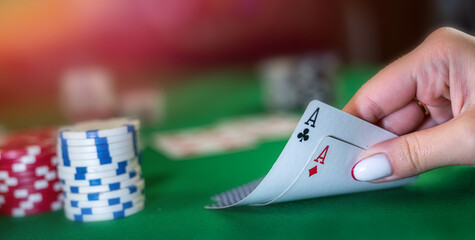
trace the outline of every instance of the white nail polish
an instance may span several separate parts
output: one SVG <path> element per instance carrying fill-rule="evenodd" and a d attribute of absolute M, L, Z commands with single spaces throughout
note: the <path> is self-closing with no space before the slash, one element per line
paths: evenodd
<path fill-rule="evenodd" d="M 388 159 L 385 154 L 379 154 L 367 158 L 360 161 L 353 167 L 352 171 L 352 175 L 355 180 L 362 181 L 371 181 L 386 177 L 392 174 L 391 166 Z"/>

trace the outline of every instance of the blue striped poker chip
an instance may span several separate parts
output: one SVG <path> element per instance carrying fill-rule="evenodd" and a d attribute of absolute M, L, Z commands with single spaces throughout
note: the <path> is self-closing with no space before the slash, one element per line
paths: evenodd
<path fill-rule="evenodd" d="M 138 182 L 143 179 L 142 176 L 136 176 L 134 178 L 122 181 L 110 183 L 111 184 L 107 184 L 95 186 L 80 186 L 62 185 L 62 189 L 67 192 L 74 193 L 89 193 L 102 192 L 119 190 L 119 189 L 128 187 Z"/>
<path fill-rule="evenodd" d="M 59 135 L 61 139 L 89 139 L 109 137 L 113 136 L 122 135 L 133 132 L 137 132 L 138 128 L 140 127 L 140 123 L 138 119 L 118 118 L 112 118 L 114 119 L 102 120 L 97 120 L 84 122 L 70 126 L 64 127 L 59 130 Z"/>
<path fill-rule="evenodd" d="M 59 138 L 58 141 L 61 145 L 62 148 L 67 147 L 71 147 L 92 146 L 103 145 L 107 144 L 118 143 L 126 141 L 132 141 L 136 143 L 137 137 L 138 139 L 138 135 L 136 132 L 132 132 L 122 135 L 121 135 L 106 137 L 93 138 L 85 139 L 67 139 Z"/>
<path fill-rule="evenodd" d="M 116 211 L 108 213 L 89 215 L 79 214 L 74 214 L 70 212 L 66 211 L 65 210 L 65 215 L 68 219 L 79 222 L 89 222 L 102 221 L 119 219 L 125 217 L 130 216 L 139 212 L 144 209 L 145 203 L 144 203 L 134 206 L 118 211 Z"/>
<path fill-rule="evenodd" d="M 114 119 L 85 122 L 59 129 L 57 148 L 58 175 L 62 183 L 65 207 L 65 214 L 68 219 L 81 222 L 111 220 L 134 214 L 144 208 L 145 199 L 144 194 L 145 183 L 142 175 L 138 145 L 140 122 L 134 119 L 118 118 Z"/>
<path fill-rule="evenodd" d="M 115 163 L 112 163 L 107 165 L 89 166 L 79 167 L 75 167 L 59 165 L 57 167 L 57 171 L 59 172 L 71 174 L 80 174 L 93 173 L 114 170 L 127 167 L 127 166 L 136 164 L 140 163 L 139 162 L 137 157 L 129 160 L 120 161 Z"/>
<path fill-rule="evenodd" d="M 133 148 L 134 144 L 133 141 L 136 141 L 136 139 L 131 139 L 133 140 L 127 141 L 117 142 L 108 144 L 104 144 L 88 146 L 60 146 L 62 147 L 57 149 L 71 154 L 82 153 L 94 153 L 107 151 L 111 151 L 111 152 L 124 148 Z"/>
<path fill-rule="evenodd" d="M 83 141 L 81 140 L 60 140 L 58 143 L 57 151 L 60 152 L 61 156 L 67 159 L 86 154 L 91 154 L 95 153 L 98 158 L 114 155 L 115 152 L 121 152 L 122 149 L 133 149 L 133 151 L 137 156 L 139 151 L 137 141 L 137 136 L 133 135 L 123 138 L 114 138 L 88 139 Z M 112 147 L 114 145 L 122 146 L 120 148 Z M 84 151 L 81 151 L 81 147 L 82 148 L 88 149 Z M 71 152 L 73 148 L 75 151 Z M 128 143 L 130 145 L 124 145 Z M 96 149 L 94 152 L 94 146 Z"/>
<path fill-rule="evenodd" d="M 66 199 L 72 200 L 83 201 L 95 201 L 107 199 L 112 198 L 119 197 L 125 194 L 131 194 L 135 192 L 139 191 L 140 187 L 141 189 L 145 184 L 143 180 L 142 180 L 136 184 L 130 186 L 126 188 L 123 188 L 118 190 L 107 192 L 92 193 L 82 194 L 76 194 L 72 193 L 64 192 L 63 193 Z"/>
<path fill-rule="evenodd" d="M 118 156 L 127 155 L 131 155 L 136 156 L 138 155 L 137 151 L 132 147 L 134 146 L 130 146 L 130 147 L 119 149 L 112 151 L 93 152 L 87 153 L 70 153 L 62 151 L 58 149 L 57 154 L 63 158 L 61 159 L 70 160 L 85 160 L 96 159 L 113 158 Z"/>
<path fill-rule="evenodd" d="M 67 206 L 73 208 L 83 208 L 100 207 L 113 206 L 118 205 L 137 198 L 141 196 L 145 196 L 144 190 L 143 188 L 138 191 L 131 194 L 126 194 L 119 197 L 111 198 L 103 200 L 97 201 L 82 201 L 70 200 L 66 199 L 64 202 L 66 207 Z"/>
<path fill-rule="evenodd" d="M 80 160 L 74 159 L 65 159 L 60 155 L 58 155 L 58 160 L 60 165 L 71 167 L 88 166 L 100 165 L 104 165 L 116 163 L 132 159 L 138 157 L 135 153 L 131 152 L 133 153 L 128 153 L 123 155 L 113 156 L 107 157 L 109 156 L 92 159 L 78 159 Z"/>
<path fill-rule="evenodd" d="M 79 208 L 71 207 L 67 205 L 64 206 L 64 210 L 74 214 L 77 215 L 95 215 L 120 211 L 145 203 L 145 198 L 143 195 L 139 195 L 137 198 L 133 199 L 120 203 L 110 206 L 106 206 Z"/>
<path fill-rule="evenodd" d="M 139 170 L 129 172 L 125 174 L 117 176 L 112 177 L 100 178 L 93 179 L 77 180 L 63 179 L 60 177 L 61 182 L 63 185 L 72 186 L 94 186 L 105 185 L 118 182 L 124 181 L 135 177 L 138 175 L 142 175 L 141 169 L 139 168 L 138 167 Z"/>
<path fill-rule="evenodd" d="M 121 167 L 117 169 L 101 172 L 90 173 L 76 174 L 67 173 L 59 171 L 58 170 L 58 175 L 60 179 L 69 180 L 86 180 L 102 178 L 114 177 L 126 174 L 132 171 L 136 171 L 140 168 L 138 164 L 133 164 L 127 166 Z"/>

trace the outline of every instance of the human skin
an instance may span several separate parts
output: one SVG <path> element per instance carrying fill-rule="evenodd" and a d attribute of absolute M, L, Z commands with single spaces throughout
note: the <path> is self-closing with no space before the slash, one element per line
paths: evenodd
<path fill-rule="evenodd" d="M 344 108 L 343 111 L 380 126 L 400 136 L 374 145 L 361 154 L 353 169 L 354 178 L 361 181 L 383 182 L 395 180 L 412 176 L 440 167 L 452 165 L 475 165 L 475 37 L 451 28 L 440 28 L 433 32 L 414 50 L 387 66 L 362 86 Z M 426 104 L 430 114 L 426 117 L 414 98 Z"/>

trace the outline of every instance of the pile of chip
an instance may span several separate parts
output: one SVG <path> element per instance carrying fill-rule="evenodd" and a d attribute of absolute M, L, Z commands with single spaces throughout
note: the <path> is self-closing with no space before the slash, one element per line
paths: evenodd
<path fill-rule="evenodd" d="M 55 144 L 57 132 L 52 129 L 37 129 L 27 131 L 14 133 L 4 136 L 0 142 L 0 213 L 4 215 L 17 217 L 30 215 L 58 210 L 62 207 L 62 201 L 61 184 L 56 172 L 56 159 Z"/>
<path fill-rule="evenodd" d="M 136 213 L 143 209 L 145 204 L 144 189 L 145 185 L 141 170 L 138 147 L 138 131 L 140 127 L 140 121 L 124 118 L 114 118 L 116 119 L 89 121 L 66 127 L 60 129 L 57 147 L 58 157 L 58 173 L 61 180 L 64 193 L 64 208 L 66 217 L 71 220 L 81 222 L 102 221 L 122 218 Z"/>

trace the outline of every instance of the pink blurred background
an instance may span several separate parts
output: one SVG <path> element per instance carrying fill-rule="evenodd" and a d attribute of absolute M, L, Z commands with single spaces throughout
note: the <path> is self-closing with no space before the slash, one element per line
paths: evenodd
<path fill-rule="evenodd" d="M 18 119 L 36 112 L 47 112 L 50 116 L 62 118 L 58 108 L 60 80 L 66 69 L 90 65 L 104 67 L 110 71 L 118 89 L 136 88 L 178 80 L 179 76 L 193 72 L 233 65 L 251 65 L 264 58 L 276 55 L 293 54 L 311 51 L 330 50 L 337 53 L 348 65 L 365 63 L 382 64 L 396 58 L 419 43 L 433 29 L 448 22 L 469 31 L 473 29 L 473 18 L 468 24 L 460 25 L 461 14 L 452 15 L 455 10 L 450 10 L 443 1 L 410 1 L 342 0 L 338 1 L 308 0 L 287 1 L 283 0 L 162 0 L 158 1 L 146 0 L 126 1 L 122 0 L 88 1 L 73 0 L 15 1 L 0 1 L 0 123 L 12 127 Z M 457 1 L 463 10 L 466 5 L 473 6 L 468 1 Z M 37 122 L 49 122 L 39 116 Z M 469 19 L 473 12 L 466 13 Z"/>

